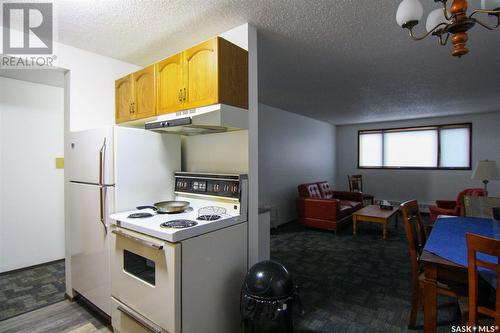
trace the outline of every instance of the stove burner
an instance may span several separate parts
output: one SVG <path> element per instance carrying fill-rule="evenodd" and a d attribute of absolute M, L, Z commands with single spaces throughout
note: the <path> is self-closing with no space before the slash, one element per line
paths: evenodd
<path fill-rule="evenodd" d="M 219 219 L 222 217 L 219 215 L 214 214 L 211 214 L 207 215 L 201 215 L 197 218 L 198 220 L 207 221 L 214 221 Z"/>
<path fill-rule="evenodd" d="M 146 218 L 154 216 L 150 213 L 133 213 L 129 215 L 128 218 L 136 219 L 139 218 Z"/>
<path fill-rule="evenodd" d="M 198 220 L 207 221 L 213 221 L 218 220 L 222 217 L 221 216 L 226 214 L 226 209 L 222 207 L 214 206 L 206 206 L 208 207 L 203 207 L 198 210 Z"/>
<path fill-rule="evenodd" d="M 198 224 L 196 221 L 188 220 L 184 220 L 178 219 L 180 220 L 174 220 L 162 223 L 160 226 L 166 228 L 173 228 L 177 229 L 186 228 L 190 227 L 195 226 Z"/>

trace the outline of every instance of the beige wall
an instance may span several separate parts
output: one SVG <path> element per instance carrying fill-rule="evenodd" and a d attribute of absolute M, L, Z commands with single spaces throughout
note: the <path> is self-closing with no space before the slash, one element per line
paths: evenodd
<path fill-rule="evenodd" d="M 248 174 L 248 130 L 195 136 L 182 138 L 182 170 L 189 172 L 210 172 L 217 173 Z"/>

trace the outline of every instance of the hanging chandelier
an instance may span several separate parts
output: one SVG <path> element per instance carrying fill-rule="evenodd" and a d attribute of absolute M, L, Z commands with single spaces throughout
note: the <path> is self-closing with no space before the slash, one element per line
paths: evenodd
<path fill-rule="evenodd" d="M 433 0 L 442 3 L 442 8 L 435 9 L 427 16 L 426 27 L 427 32 L 421 36 L 415 35 L 414 30 L 415 27 L 423 17 L 423 8 L 419 0 L 403 0 L 399 5 L 396 16 L 397 23 L 403 28 L 408 29 L 410 37 L 415 40 L 422 40 L 431 35 L 438 37 L 439 44 L 445 46 L 450 38 L 453 45 L 452 55 L 456 57 L 461 57 L 470 51 L 466 46 L 468 39 L 467 32 L 477 24 L 489 30 L 494 30 L 500 26 L 500 0 L 481 0 L 481 8 L 473 10 L 469 15 L 467 14 L 468 6 L 467 0 L 453 0 L 449 11 L 447 5 L 447 0 Z M 496 25 L 489 25 L 475 18 L 479 14 L 484 14 L 496 17 L 497 22 Z"/>

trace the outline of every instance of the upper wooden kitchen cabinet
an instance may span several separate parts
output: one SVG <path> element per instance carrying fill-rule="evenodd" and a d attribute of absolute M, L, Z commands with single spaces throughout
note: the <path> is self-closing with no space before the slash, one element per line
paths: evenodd
<path fill-rule="evenodd" d="M 156 102 L 155 98 L 156 94 L 155 83 L 155 73 L 154 64 L 118 80 L 115 81 L 115 94 L 116 112 L 115 110 L 116 123 L 120 123 L 132 120 L 147 118 L 156 115 Z"/>
<path fill-rule="evenodd" d="M 128 121 L 132 119 L 133 88 L 132 74 L 122 78 L 115 81 L 115 117 L 117 123 Z"/>
<path fill-rule="evenodd" d="M 158 114 L 162 114 L 220 103 L 248 109 L 248 52 L 220 37 L 216 37 L 186 50 L 181 53 L 168 58 L 156 64 L 157 84 L 157 106 Z"/>
<path fill-rule="evenodd" d="M 179 53 L 161 61 L 155 65 L 157 82 L 157 113 L 160 114 L 175 112 L 182 108 L 183 100 L 183 86 L 184 88 L 183 79 L 183 54 Z"/>
<path fill-rule="evenodd" d="M 184 80 L 185 90 L 183 96 L 184 108 L 193 108 L 201 106 L 214 104 L 218 102 L 218 43 L 219 38 L 204 42 L 185 51 L 184 50 L 185 71 Z"/>
<path fill-rule="evenodd" d="M 133 76 L 134 98 L 132 113 L 134 119 L 140 119 L 155 116 L 156 112 L 155 68 L 153 64 L 131 75 Z"/>

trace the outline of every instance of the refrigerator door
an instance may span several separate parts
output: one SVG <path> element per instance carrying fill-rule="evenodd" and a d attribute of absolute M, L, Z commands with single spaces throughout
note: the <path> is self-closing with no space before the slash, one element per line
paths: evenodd
<path fill-rule="evenodd" d="M 70 234 L 72 288 L 103 311 L 109 315 L 111 311 L 110 288 L 109 249 L 107 229 L 100 219 L 107 223 L 108 208 L 106 203 L 112 200 L 113 188 L 69 182 Z"/>
<path fill-rule="evenodd" d="M 113 131 L 113 127 L 103 127 L 95 129 L 81 131 L 71 132 L 69 141 L 70 147 L 70 152 L 66 159 L 67 162 L 66 169 L 70 181 L 93 184 L 114 184 L 113 165 Z"/>

